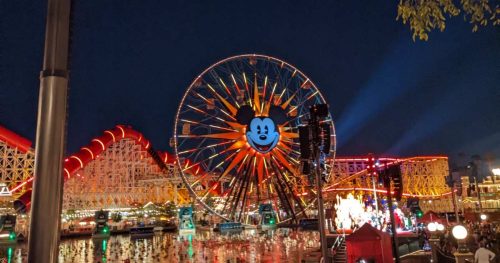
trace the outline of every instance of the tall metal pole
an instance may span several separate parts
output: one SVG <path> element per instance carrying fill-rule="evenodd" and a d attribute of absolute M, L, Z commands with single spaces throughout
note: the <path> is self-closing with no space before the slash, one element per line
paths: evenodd
<path fill-rule="evenodd" d="M 376 222 L 379 227 L 381 227 L 381 223 L 379 219 L 379 214 L 378 199 L 376 189 L 375 175 L 371 175 L 373 191 L 375 204 L 376 210 Z"/>
<path fill-rule="evenodd" d="M 68 57 L 69 35 L 70 0 L 48 0 L 44 57 L 43 69 L 40 74 L 40 86 L 37 125 L 35 159 L 35 177 L 33 186 L 28 253 L 28 262 L 57 262 L 61 207 L 62 207 L 63 176 L 62 165 L 64 152 L 66 129 L 66 107 L 68 79 Z"/>
<path fill-rule="evenodd" d="M 392 176 L 390 168 L 385 170 L 385 174 L 385 178 L 384 178 L 387 190 L 389 208 L 391 225 L 392 239 L 392 244 L 393 252 L 395 260 L 395 263 L 399 263 L 400 262 L 399 257 L 399 247 L 396 230 L 393 205 L 391 187 L 391 176 Z"/>
<path fill-rule="evenodd" d="M 326 236 L 325 216 L 324 207 L 324 202 L 322 192 L 322 186 L 321 169 L 319 161 L 320 161 L 319 154 L 317 154 L 315 160 L 316 158 L 316 182 L 318 205 L 318 218 L 320 230 L 321 248 L 322 255 L 323 259 L 323 262 L 328 262 L 328 250 Z"/>
<path fill-rule="evenodd" d="M 328 250 L 326 236 L 325 216 L 324 207 L 324 202 L 322 192 L 322 183 L 321 172 L 320 155 L 319 142 L 318 138 L 319 132 L 319 121 L 315 115 L 316 114 L 312 114 L 311 118 L 313 134 L 313 151 L 313 156 L 316 167 L 315 166 L 316 180 L 316 186 L 318 205 L 318 218 L 320 230 L 321 251 L 322 253 L 323 262 L 329 262 L 328 254 Z"/>
<path fill-rule="evenodd" d="M 457 223 L 461 223 L 460 222 L 458 211 L 457 202 L 456 198 L 457 199 L 455 191 L 456 189 L 455 182 L 452 187 L 452 199 L 456 221 Z"/>
<path fill-rule="evenodd" d="M 481 215 L 483 211 L 482 206 L 481 194 L 481 190 L 479 186 L 479 183 L 476 177 L 474 175 L 474 181 L 476 189 L 478 200 L 480 213 Z"/>

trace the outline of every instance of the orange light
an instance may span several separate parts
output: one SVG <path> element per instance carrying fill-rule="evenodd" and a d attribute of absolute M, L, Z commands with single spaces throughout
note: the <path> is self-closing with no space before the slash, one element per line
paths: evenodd
<path fill-rule="evenodd" d="M 75 156 L 70 156 L 70 158 L 76 159 L 80 164 L 80 168 L 83 168 L 83 163 L 81 159 L 79 157 Z"/>
<path fill-rule="evenodd" d="M 70 177 L 71 178 L 69 171 L 68 172 L 67 168 L 64 168 L 64 172 L 65 172 L 69 180 Z"/>
<path fill-rule="evenodd" d="M 359 188 L 353 187 L 355 188 L 343 188 L 327 189 L 323 190 L 323 192 L 340 191 L 373 191 L 373 189 L 371 188 Z M 443 196 L 445 196 L 451 194 L 451 192 L 447 192 L 439 195 L 426 195 L 412 194 L 404 193 L 401 195 L 411 197 L 430 198 L 437 198 Z M 378 189 L 374 190 L 379 193 L 387 193 L 387 190 Z M 391 191 L 391 194 L 394 194 L 394 191 Z"/>
<path fill-rule="evenodd" d="M 103 142 L 101 140 L 97 139 L 96 139 L 91 140 L 97 142 L 101 145 L 103 152 L 105 150 L 105 146 Z"/>
<path fill-rule="evenodd" d="M 84 150 L 85 150 L 90 153 L 91 157 L 91 159 L 94 159 L 94 155 L 92 151 L 88 148 L 86 147 L 81 148 Z"/>
<path fill-rule="evenodd" d="M 116 142 L 116 139 L 113 133 L 107 130 L 106 129 L 105 133 L 110 134 L 112 136 L 113 142 Z"/>
<path fill-rule="evenodd" d="M 9 191 L 12 193 L 19 189 L 26 184 L 30 182 L 35 178 L 33 177 L 32 177 L 28 179 L 12 189 Z"/>
<path fill-rule="evenodd" d="M 122 136 L 123 139 L 125 137 L 125 133 L 124 129 L 120 126 L 116 126 L 121 130 Z"/>

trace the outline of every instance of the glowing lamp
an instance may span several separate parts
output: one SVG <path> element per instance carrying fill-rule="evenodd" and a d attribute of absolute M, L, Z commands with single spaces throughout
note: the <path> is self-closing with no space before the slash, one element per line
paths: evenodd
<path fill-rule="evenodd" d="M 443 224 L 438 223 L 437 222 L 436 227 L 438 231 L 443 231 L 445 228 Z"/>
<path fill-rule="evenodd" d="M 492 168 L 492 173 L 497 176 L 499 176 L 500 174 L 500 168 L 494 168 L 493 170 Z"/>
<path fill-rule="evenodd" d="M 466 228 L 465 227 L 461 225 L 457 225 L 452 229 L 452 233 L 454 237 L 458 240 L 462 240 L 466 238 L 468 233 Z"/>
<path fill-rule="evenodd" d="M 460 253 L 466 253 L 470 251 L 465 243 L 465 239 L 467 236 L 467 230 L 464 226 L 460 225 L 456 225 L 452 230 L 452 235 L 457 239 L 459 244 L 458 251 Z"/>
<path fill-rule="evenodd" d="M 484 221 L 485 220 L 487 219 L 487 215 L 485 214 L 481 214 L 480 217 L 480 219 Z"/>
<path fill-rule="evenodd" d="M 423 216 L 423 212 L 420 210 L 419 209 L 416 213 L 417 218 L 422 218 Z"/>
<path fill-rule="evenodd" d="M 437 224 L 433 222 L 432 222 L 427 225 L 427 229 L 431 232 L 435 232 L 437 229 Z"/>

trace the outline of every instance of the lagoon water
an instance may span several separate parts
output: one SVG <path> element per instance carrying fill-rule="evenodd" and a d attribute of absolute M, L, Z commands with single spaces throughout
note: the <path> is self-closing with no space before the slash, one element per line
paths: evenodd
<path fill-rule="evenodd" d="M 65 239 L 61 241 L 59 255 L 59 262 L 64 263 L 103 262 L 139 262 L 150 263 L 163 262 L 167 263 L 186 262 L 219 262 L 223 263 L 244 262 L 301 262 L 305 251 L 319 247 L 319 236 L 317 232 L 292 232 L 286 236 L 276 232 L 258 233 L 251 231 L 245 231 L 240 234 L 224 235 L 207 231 L 200 231 L 193 235 L 180 235 L 176 233 L 156 233 L 152 238 L 132 240 L 129 235 L 112 236 L 107 240 L 94 240 L 90 238 L 80 239 Z M 14 247 L 3 247 L 0 252 L 1 262 L 11 262 L 22 263 L 26 262 L 26 243 L 21 243 Z"/>

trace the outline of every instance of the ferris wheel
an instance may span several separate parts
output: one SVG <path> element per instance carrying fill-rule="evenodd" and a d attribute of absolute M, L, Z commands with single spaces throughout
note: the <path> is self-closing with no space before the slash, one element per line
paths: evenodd
<path fill-rule="evenodd" d="M 324 104 L 325 100 L 313 82 L 295 67 L 284 61 L 268 56 L 252 54 L 231 57 L 215 63 L 200 74 L 188 88 L 183 97 L 176 115 L 174 133 L 174 145 L 177 163 L 181 171 L 181 176 L 188 189 L 198 202 L 213 213 L 227 220 L 251 224 L 261 205 L 272 206 L 276 214 L 277 223 L 307 217 L 308 209 L 314 203 L 316 194 L 306 175 L 303 175 L 300 164 L 300 149 L 298 127 L 309 119 L 309 106 L 316 104 Z M 330 115 L 323 121 L 330 123 L 331 153 L 335 154 L 335 134 L 332 119 Z M 329 174 L 334 157 L 325 158 L 325 172 Z"/>

